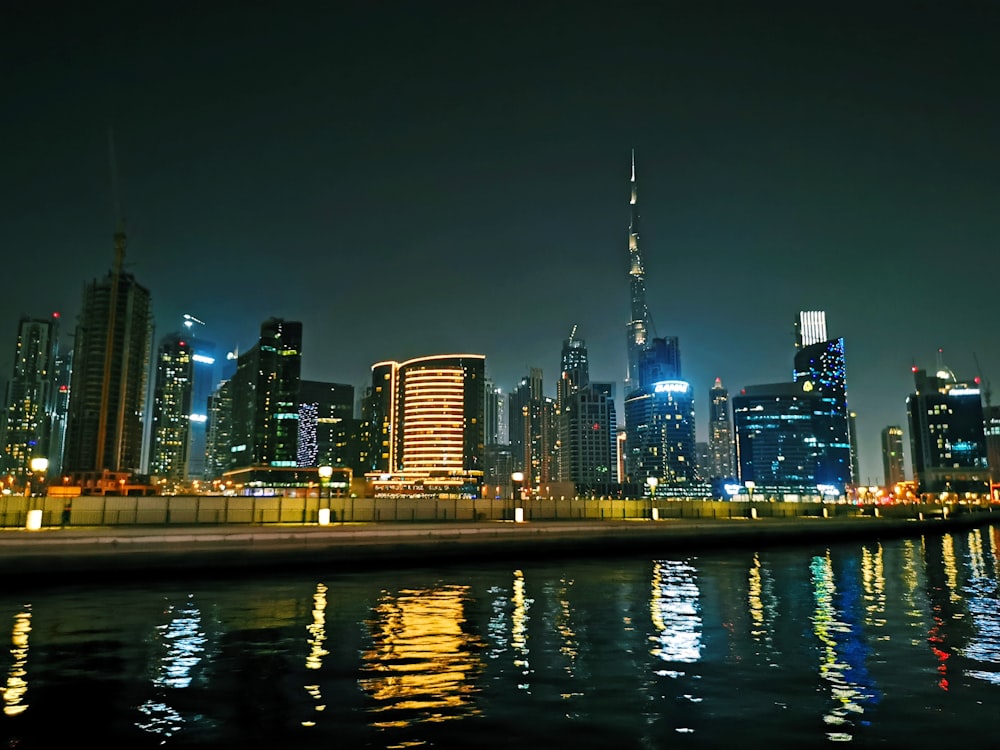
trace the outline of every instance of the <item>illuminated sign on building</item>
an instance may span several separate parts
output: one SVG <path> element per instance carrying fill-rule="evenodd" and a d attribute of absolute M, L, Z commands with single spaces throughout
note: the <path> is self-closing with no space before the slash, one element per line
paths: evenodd
<path fill-rule="evenodd" d="M 654 392 L 659 393 L 686 393 L 690 386 L 686 381 L 672 380 L 657 382 L 654 386 Z"/>

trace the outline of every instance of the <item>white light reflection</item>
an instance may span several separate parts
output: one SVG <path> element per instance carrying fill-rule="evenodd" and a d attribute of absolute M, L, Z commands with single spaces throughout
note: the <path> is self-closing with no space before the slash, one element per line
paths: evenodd
<path fill-rule="evenodd" d="M 967 607 L 973 623 L 968 645 L 960 651 L 963 656 L 978 663 L 978 668 L 964 670 L 967 676 L 1000 686 L 1000 594 L 997 578 L 991 577 L 983 542 L 983 530 L 977 529 L 969 533 L 968 540 L 970 579 L 965 590 Z M 994 557 L 994 571 L 996 561 Z"/>
<path fill-rule="evenodd" d="M 24 701 L 27 690 L 26 669 L 28 653 L 28 642 L 31 629 L 31 614 L 29 610 L 15 614 L 12 630 L 12 645 L 10 651 L 12 662 L 8 672 L 6 684 L 2 689 L 4 708 L 4 714 L 8 716 L 15 716 L 26 710 L 28 706 Z"/>
<path fill-rule="evenodd" d="M 202 620 L 200 611 L 194 604 L 190 594 L 188 600 L 183 607 L 168 606 L 167 614 L 172 616 L 167 622 L 156 627 L 153 639 L 155 644 L 162 648 L 163 656 L 156 665 L 157 669 L 152 680 L 161 697 L 166 697 L 169 690 L 184 689 L 191 685 L 193 671 L 203 658 L 205 653 L 206 635 L 201 631 Z M 137 708 L 146 719 L 135 722 L 136 726 L 150 733 L 170 737 L 182 728 L 185 720 L 181 714 L 164 700 L 156 701 L 150 699 Z"/>
<path fill-rule="evenodd" d="M 306 627 L 308 634 L 307 642 L 310 649 L 305 661 L 305 668 L 311 670 L 321 670 L 323 658 L 330 653 L 323 647 L 327 638 L 326 631 L 327 585 L 318 582 L 313 598 L 312 623 Z M 318 684 L 311 684 L 303 686 L 307 693 L 315 702 L 314 711 L 319 712 L 324 711 L 326 706 L 322 701 L 322 695 Z M 315 720 L 304 720 L 303 726 L 315 726 Z"/>
<path fill-rule="evenodd" d="M 699 591 L 694 577 L 695 569 L 687 562 L 667 560 L 654 562 L 650 607 L 652 624 L 657 632 L 649 638 L 655 644 L 650 653 L 666 662 L 694 663 L 701 658 L 703 625 L 699 610 Z M 678 672 L 663 672 L 671 676 L 682 674 Z"/>

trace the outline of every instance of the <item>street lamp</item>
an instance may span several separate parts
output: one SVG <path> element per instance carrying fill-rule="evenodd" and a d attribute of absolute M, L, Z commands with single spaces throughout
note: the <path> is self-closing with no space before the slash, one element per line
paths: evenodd
<path fill-rule="evenodd" d="M 514 472 L 511 474 L 512 486 L 512 493 L 516 501 L 521 497 L 522 486 L 524 479 L 524 472 Z"/>
<path fill-rule="evenodd" d="M 48 471 L 49 461 L 46 457 L 35 457 L 30 459 L 29 466 L 32 475 L 38 475 L 37 480 L 38 485 L 41 485 L 44 480 L 44 474 Z M 32 496 L 30 480 L 28 486 L 28 496 Z"/>
<path fill-rule="evenodd" d="M 756 486 L 755 481 L 745 481 L 744 484 L 748 493 L 748 502 L 750 510 L 750 518 L 755 519 L 757 518 L 757 510 L 753 505 L 753 493 Z"/>
<path fill-rule="evenodd" d="M 658 478 L 654 476 L 650 476 L 646 478 L 646 482 L 650 490 L 650 494 L 651 498 L 655 498 L 657 485 L 658 485 Z"/>
<path fill-rule="evenodd" d="M 329 482 L 333 473 L 333 467 L 329 465 L 323 465 L 318 467 L 318 472 L 321 482 L 321 495 L 325 493 L 326 497 L 329 498 Z"/>

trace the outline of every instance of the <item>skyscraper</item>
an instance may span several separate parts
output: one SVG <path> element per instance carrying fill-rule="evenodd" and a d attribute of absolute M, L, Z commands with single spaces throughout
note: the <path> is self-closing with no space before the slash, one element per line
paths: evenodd
<path fill-rule="evenodd" d="M 557 389 L 556 414 L 558 445 L 555 473 L 558 481 L 575 483 L 576 492 L 582 494 L 590 493 L 603 496 L 611 493 L 611 485 L 617 481 L 615 454 L 616 436 L 613 384 L 590 383 L 588 354 L 584 340 L 578 337 L 575 325 L 562 346 L 560 379 Z"/>
<path fill-rule="evenodd" d="M 482 482 L 485 446 L 484 438 L 485 356 L 475 354 L 453 354 L 421 357 L 402 362 L 384 361 L 372 366 L 372 386 L 366 410 L 373 435 L 372 448 L 378 452 L 379 468 L 367 473 L 377 496 L 400 494 L 423 497 L 432 495 L 478 497 Z"/>
<path fill-rule="evenodd" d="M 295 467 L 298 463 L 299 399 L 302 346 L 302 322 L 271 318 L 261 324 L 259 340 L 250 350 L 238 355 L 236 371 L 229 384 L 232 403 L 232 466 L 236 468 L 259 467 Z"/>
<path fill-rule="evenodd" d="M 184 334 L 172 333 L 163 337 L 157 349 L 151 422 L 150 474 L 156 478 L 174 484 L 187 480 L 189 458 L 193 371 L 192 349 Z"/>
<path fill-rule="evenodd" d="M 827 340 L 827 333 L 825 311 L 800 311 L 797 315 L 795 321 L 795 345 L 797 349 Z"/>
<path fill-rule="evenodd" d="M 935 495 L 942 493 L 968 493 L 987 495 L 989 491 L 989 472 L 981 395 L 978 385 L 958 380 L 953 373 L 939 362 L 936 374 L 930 375 L 923 369 L 914 368 L 915 391 L 907 397 L 906 404 L 913 473 L 919 495 Z"/>
<path fill-rule="evenodd" d="M 903 430 L 898 426 L 886 426 L 881 433 L 882 456 L 884 475 L 884 481 L 886 486 L 891 489 L 897 484 L 905 481 L 905 475 L 903 435 Z"/>
<path fill-rule="evenodd" d="M 723 385 L 721 379 L 717 377 L 709 393 L 708 478 L 713 479 L 735 478 L 734 463 L 734 449 L 731 425 L 729 392 Z"/>
<path fill-rule="evenodd" d="M 114 265 L 106 277 L 86 284 L 75 333 L 63 472 L 79 480 L 98 478 L 106 472 L 137 474 L 141 472 L 145 409 L 152 340 L 153 317 L 150 293 L 124 267 L 126 236 L 122 229 L 114 235 L 115 255 Z"/>
<path fill-rule="evenodd" d="M 652 321 L 647 305 L 643 263 L 640 251 L 639 218 L 637 202 L 637 188 L 634 150 L 633 149 L 630 185 L 631 190 L 629 236 L 628 240 L 629 260 L 630 304 L 630 321 L 627 326 L 627 367 L 624 394 L 626 398 L 635 390 L 644 384 L 640 382 L 639 367 L 641 353 L 647 346 L 649 338 L 653 333 Z"/>
<path fill-rule="evenodd" d="M 50 319 L 34 319 L 23 317 L 19 320 L 15 351 L 13 373 L 8 384 L 4 405 L 6 410 L 2 440 L 4 467 L 13 478 L 15 489 L 23 488 L 30 477 L 32 458 L 49 458 L 51 469 L 50 441 L 56 408 L 56 391 L 55 387 L 59 313 L 53 313 Z"/>
<path fill-rule="evenodd" d="M 308 380 L 302 380 L 300 384 L 299 412 L 298 459 L 299 466 L 316 467 L 325 465 L 354 467 L 357 463 L 356 448 L 352 442 L 354 407 L 354 385 Z"/>
<path fill-rule="evenodd" d="M 804 345 L 796 352 L 794 360 L 794 382 L 802 385 L 803 390 L 817 396 L 818 400 L 811 421 L 816 451 L 815 483 L 836 488 L 837 494 L 843 494 L 852 480 L 853 468 L 849 426 L 850 418 L 847 401 L 846 366 L 844 340 L 840 338 Z"/>

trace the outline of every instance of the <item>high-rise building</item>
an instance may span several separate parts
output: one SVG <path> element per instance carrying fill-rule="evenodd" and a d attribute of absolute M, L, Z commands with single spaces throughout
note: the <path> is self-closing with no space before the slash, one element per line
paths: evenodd
<path fill-rule="evenodd" d="M 590 382 L 588 353 L 584 340 L 577 337 L 575 325 L 568 338 L 563 342 L 561 358 L 561 372 L 557 390 L 556 408 L 557 444 L 555 478 L 562 482 L 573 483 L 577 494 L 609 495 L 617 481 L 616 460 L 616 428 L 613 384 Z"/>
<path fill-rule="evenodd" d="M 934 376 L 914 366 L 915 391 L 907 397 L 906 403 L 913 475 L 920 495 L 937 495 L 941 493 L 969 493 L 980 495 L 989 495 L 989 473 L 981 393 L 977 383 L 959 381 L 951 371 L 939 363 Z"/>
<path fill-rule="evenodd" d="M 189 457 L 193 375 L 192 348 L 185 334 L 174 333 L 164 336 L 160 342 L 156 353 L 153 401 L 151 416 L 151 441 L 149 470 L 154 479 L 175 485 L 187 479 Z"/>
<path fill-rule="evenodd" d="M 187 469 L 187 478 L 191 480 L 200 480 L 206 478 L 207 453 L 208 410 L 210 396 L 219 385 L 221 369 L 227 370 L 226 378 L 231 377 L 230 367 L 220 367 L 235 360 L 221 360 L 215 343 L 202 337 L 199 331 L 206 323 L 186 313 L 182 324 L 192 353 L 192 384 L 191 405 L 189 417 L 189 445 Z"/>
<path fill-rule="evenodd" d="M 21 491 L 32 478 L 31 459 L 47 459 L 46 474 L 53 467 L 50 455 L 52 430 L 56 417 L 57 394 L 56 386 L 59 322 L 59 313 L 53 313 L 50 319 L 34 319 L 23 317 L 19 320 L 14 356 L 13 372 L 6 389 L 4 428 L 2 432 L 2 439 L 4 467 L 13 480 L 14 489 Z"/>
<path fill-rule="evenodd" d="M 502 390 L 491 378 L 487 378 L 485 382 L 486 391 L 485 402 L 485 432 L 487 445 L 504 445 L 509 444 L 507 412 L 507 400 Z"/>
<path fill-rule="evenodd" d="M 860 455 L 858 447 L 857 420 L 857 414 L 851 410 L 848 414 L 848 428 L 850 451 L 850 481 L 856 486 L 861 485 L 860 468 Z"/>
<path fill-rule="evenodd" d="M 144 422 L 152 339 L 153 318 L 150 293 L 124 267 L 126 240 L 124 230 L 115 233 L 115 261 L 112 269 L 104 279 L 93 281 L 85 286 L 74 338 L 73 361 L 63 471 L 78 481 L 97 479 L 109 472 L 120 474 L 141 474 L 144 436 Z"/>
<path fill-rule="evenodd" d="M 795 347 L 798 349 L 822 342 L 827 340 L 827 333 L 825 311 L 800 311 L 797 315 L 795 321 Z"/>
<path fill-rule="evenodd" d="M 541 439 L 541 430 L 540 417 L 542 409 L 541 405 L 544 398 L 542 390 L 543 371 L 539 368 L 529 368 L 529 374 L 521 379 L 519 383 L 508 396 L 508 428 L 514 471 L 529 474 L 527 467 L 534 462 L 531 453 L 532 435 L 537 444 Z M 534 424 L 529 419 L 532 415 L 536 415 Z M 534 456 L 535 461 L 541 461 L 540 456 Z"/>
<path fill-rule="evenodd" d="M 422 357 L 401 362 L 389 361 L 376 363 L 372 368 L 372 384 L 368 419 L 379 444 L 376 448 L 382 466 L 368 473 L 377 494 L 394 492 L 477 497 L 482 483 L 485 446 L 484 438 L 485 356 L 475 354 L 454 354 Z"/>
<path fill-rule="evenodd" d="M 236 371 L 229 384 L 232 407 L 231 467 L 236 468 L 263 467 L 294 467 L 298 465 L 299 400 L 302 345 L 302 322 L 271 318 L 261 324 L 259 340 L 251 349 L 238 356 Z"/>
<path fill-rule="evenodd" d="M 812 422 L 814 413 L 822 410 L 821 398 L 806 381 L 746 386 L 733 399 L 737 475 L 740 483 L 753 482 L 759 494 L 788 499 L 788 495 L 803 495 L 812 497 L 829 494 L 843 494 L 843 488 L 825 487 L 821 476 L 817 473 L 822 464 L 822 455 L 816 443 L 815 430 Z"/>
<path fill-rule="evenodd" d="M 721 379 L 717 377 L 709 393 L 708 452 L 707 479 L 735 479 L 734 460 L 734 449 L 731 425 L 729 392 L 723 385 Z"/>
<path fill-rule="evenodd" d="M 886 426 L 881 433 L 882 458 L 885 484 L 890 489 L 900 483 L 905 481 L 903 430 L 898 426 Z"/>
<path fill-rule="evenodd" d="M 298 457 L 299 466 L 316 467 L 324 465 L 354 467 L 357 463 L 357 449 L 351 440 L 354 412 L 354 385 L 308 380 L 302 380 L 300 384 L 299 414 Z"/>
<path fill-rule="evenodd" d="M 49 475 L 55 477 L 62 475 L 63 457 L 65 448 L 66 424 L 69 406 L 72 365 L 72 349 L 64 351 L 58 351 L 55 360 L 55 375 L 54 379 L 55 399 L 48 453 L 49 457 Z"/>
<path fill-rule="evenodd" d="M 235 445 L 233 438 L 233 422 L 232 381 L 227 379 L 222 381 L 214 392 L 209 396 L 207 407 L 206 461 L 204 478 L 208 480 L 220 480 L 226 471 L 237 468 L 233 455 L 232 449 Z"/>
<path fill-rule="evenodd" d="M 984 410 L 984 430 L 986 442 L 991 485 L 991 493 L 995 492 L 1000 482 L 1000 406 L 991 405 L 988 395 L 985 400 Z"/>
<path fill-rule="evenodd" d="M 657 481 L 657 494 L 674 495 L 691 493 L 693 485 L 699 480 L 697 468 L 693 387 L 686 381 L 675 379 L 649 383 L 625 398 L 626 446 L 625 466 L 629 481 L 644 486 L 651 477 Z"/>
<path fill-rule="evenodd" d="M 794 360 L 794 382 L 802 385 L 803 389 L 819 398 L 811 421 L 817 456 L 815 483 L 835 487 L 838 495 L 844 494 L 852 480 L 853 468 L 847 397 L 845 350 L 843 337 L 804 345 L 796 352 Z"/>
<path fill-rule="evenodd" d="M 649 339 L 653 334 L 653 326 L 646 299 L 644 268 L 640 250 L 639 217 L 637 201 L 637 190 L 635 160 L 635 154 L 633 149 L 630 185 L 630 219 L 628 239 L 630 298 L 630 321 L 627 326 L 627 368 L 625 382 L 625 398 L 643 385 L 639 375 L 639 364 L 642 351 L 646 349 Z"/>

